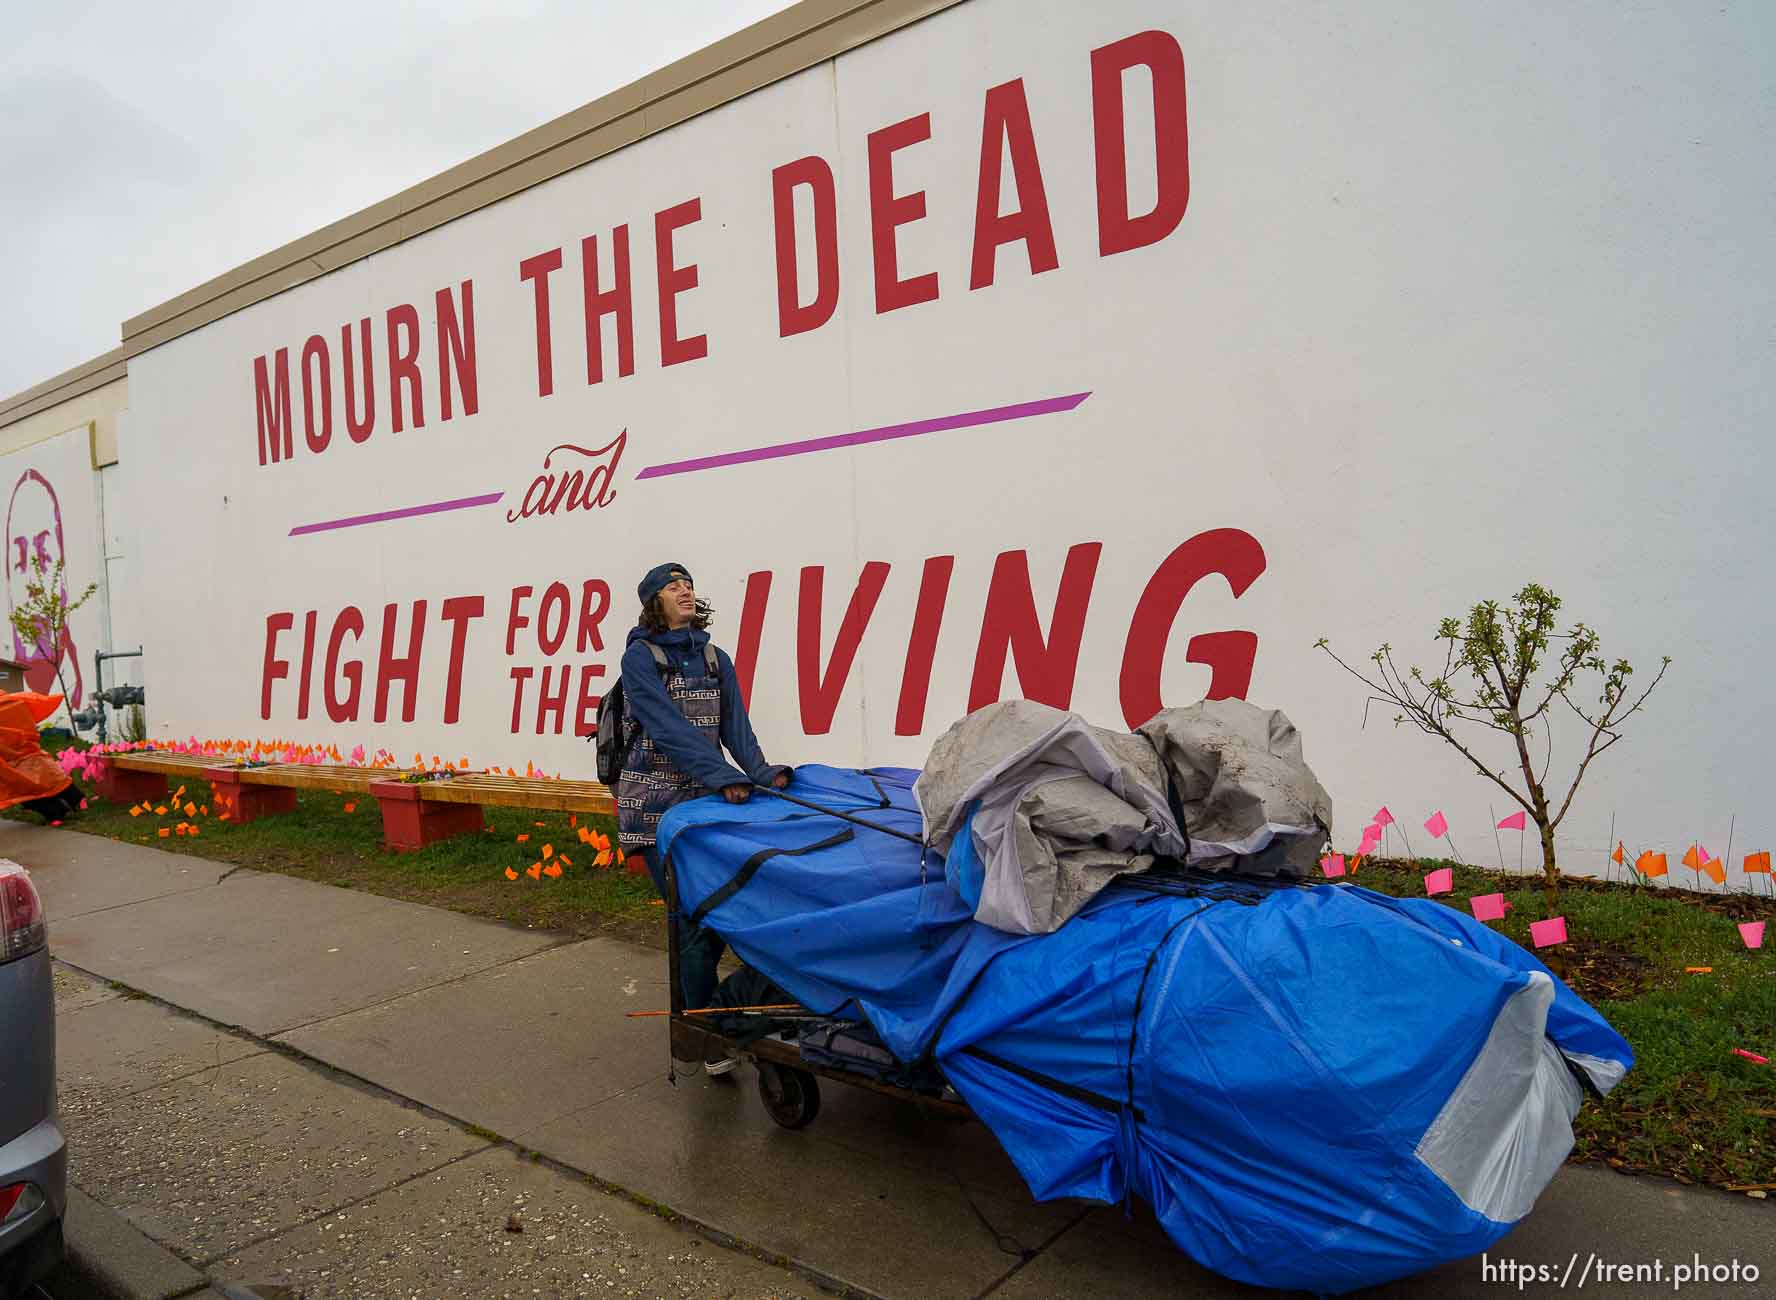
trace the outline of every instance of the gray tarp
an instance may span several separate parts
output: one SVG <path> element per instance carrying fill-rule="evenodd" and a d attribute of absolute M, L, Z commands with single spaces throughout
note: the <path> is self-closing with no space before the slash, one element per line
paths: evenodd
<path fill-rule="evenodd" d="M 1146 870 L 1161 856 L 1206 869 L 1301 876 L 1311 870 L 1331 828 L 1330 800 L 1303 760 L 1299 735 L 1284 714 L 1236 700 L 1217 700 L 1160 712 L 1133 735 L 1093 727 L 1077 715 L 1030 701 L 1011 701 L 986 707 L 956 722 L 934 745 L 915 787 L 929 842 L 947 854 L 973 809 L 971 854 L 981 866 L 977 920 L 1013 933 L 1051 933 L 1116 875 Z M 1180 828 L 1168 795 L 1168 779 L 1185 824 Z"/>

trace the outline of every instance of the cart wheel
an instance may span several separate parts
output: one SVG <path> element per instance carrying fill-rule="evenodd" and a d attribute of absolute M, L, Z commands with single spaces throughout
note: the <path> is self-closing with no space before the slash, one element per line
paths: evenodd
<path fill-rule="evenodd" d="M 815 1119 L 820 1109 L 820 1096 L 815 1076 L 805 1071 L 760 1060 L 758 1064 L 758 1091 L 766 1111 L 777 1124 L 791 1130 L 803 1128 Z"/>

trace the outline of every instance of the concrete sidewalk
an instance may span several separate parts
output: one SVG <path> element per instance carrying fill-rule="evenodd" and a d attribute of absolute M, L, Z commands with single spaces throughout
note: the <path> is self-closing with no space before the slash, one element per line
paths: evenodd
<path fill-rule="evenodd" d="M 692 1226 L 861 1293 L 888 1297 L 1257 1295 L 1195 1267 L 1144 1218 L 1079 1203 L 1037 1204 L 983 1126 L 950 1124 L 859 1089 L 827 1086 L 821 1118 L 803 1132 L 782 1131 L 762 1113 L 750 1073 L 667 1082 L 664 1022 L 624 1019 L 625 1010 L 666 1005 L 662 955 L 613 940 L 567 941 L 429 908 L 68 832 L 4 823 L 0 853 L 30 867 L 51 913 L 51 945 L 59 961 L 165 1002 L 167 1061 L 143 1046 L 107 1063 L 101 1045 L 83 1068 L 186 1072 L 152 1107 L 204 1107 L 199 1086 L 228 1089 L 211 1149 L 167 1149 L 132 1173 L 107 1167 L 106 1106 L 74 1153 L 76 1183 L 219 1278 L 281 1282 L 317 1294 L 387 1295 L 361 1248 L 312 1226 L 317 1194 L 279 1192 L 320 1172 L 334 1204 L 352 1201 L 399 1218 L 388 1189 L 423 1184 L 429 1160 L 479 1168 L 517 1160 L 517 1147 L 679 1216 Z M 1663 1282 L 1609 1285 L 1610 1295 L 1670 1295 L 1676 1262 L 1776 1264 L 1769 1204 L 1590 1168 L 1565 1169 L 1527 1222 L 1482 1260 L 1462 1261 L 1386 1289 L 1391 1296 L 1479 1295 L 1520 1288 L 1495 1270 L 1500 1260 L 1565 1268 L 1570 1257 L 1665 1265 Z M 305 1118 L 271 1126 L 271 1098 L 321 1086 L 340 1088 L 357 1081 L 394 1110 L 412 1102 L 426 1120 L 426 1160 L 362 1118 L 327 1120 L 333 1103 L 316 1099 Z M 233 1168 L 229 1157 L 249 1135 L 287 1148 L 286 1162 Z M 1692 1283 L 1682 1295 L 1751 1295 L 1758 1285 Z M 495 1294 L 442 1281 L 420 1294 Z"/>

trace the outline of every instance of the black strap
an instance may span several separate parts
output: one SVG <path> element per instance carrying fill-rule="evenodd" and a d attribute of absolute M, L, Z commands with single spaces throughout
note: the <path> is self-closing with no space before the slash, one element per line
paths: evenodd
<path fill-rule="evenodd" d="M 794 849 L 773 848 L 760 851 L 747 859 L 733 877 L 713 892 L 694 910 L 689 919 L 692 925 L 701 924 L 704 917 L 738 893 L 754 876 L 766 861 L 777 856 L 799 856 L 833 847 L 854 839 L 855 832 L 847 828 L 819 841 Z"/>
<path fill-rule="evenodd" d="M 660 647 L 650 640 L 644 642 L 654 659 L 657 667 L 663 674 L 673 671 L 673 665 Z M 704 655 L 708 676 L 719 678 L 719 666 L 716 648 L 711 640 L 704 643 Z"/>
<path fill-rule="evenodd" d="M 1123 1104 L 1086 1089 L 1046 1075 L 975 1046 L 962 1048 L 963 1054 L 975 1057 L 1048 1090 L 1108 1113 L 1117 1113 L 1123 1109 Z M 1142 1119 L 1141 1111 L 1131 1106 L 1136 1118 Z"/>
<path fill-rule="evenodd" d="M 1214 906 L 1216 902 L 1212 901 L 1202 907 L 1179 918 L 1172 924 L 1151 951 L 1145 964 L 1131 1015 L 1128 1056 L 1126 1071 L 1127 1104 L 1130 1110 L 1139 1118 L 1139 1112 L 1134 1103 L 1133 1069 L 1136 1049 L 1140 1015 L 1148 980 L 1157 958 L 1165 949 L 1180 926 Z"/>

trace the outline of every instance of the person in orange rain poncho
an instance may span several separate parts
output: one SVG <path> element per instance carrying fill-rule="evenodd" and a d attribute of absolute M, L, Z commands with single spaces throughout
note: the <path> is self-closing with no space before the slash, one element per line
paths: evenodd
<path fill-rule="evenodd" d="M 43 751 L 37 725 L 54 714 L 61 705 L 63 696 L 28 692 L 0 693 L 0 809 L 20 805 L 53 821 L 65 820 L 79 805 L 80 796 L 69 775 Z"/>

